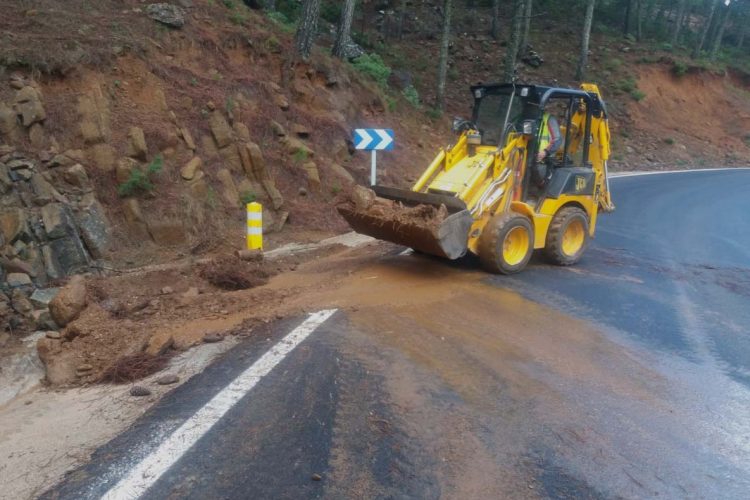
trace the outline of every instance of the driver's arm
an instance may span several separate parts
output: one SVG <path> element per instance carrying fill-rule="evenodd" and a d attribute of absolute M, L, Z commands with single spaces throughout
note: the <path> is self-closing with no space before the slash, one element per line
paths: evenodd
<path fill-rule="evenodd" d="M 559 149 L 563 141 L 560 128 L 558 122 L 554 116 L 550 115 L 548 119 L 548 126 L 550 134 L 550 143 L 547 152 L 546 156 L 548 157 L 554 155 Z"/>

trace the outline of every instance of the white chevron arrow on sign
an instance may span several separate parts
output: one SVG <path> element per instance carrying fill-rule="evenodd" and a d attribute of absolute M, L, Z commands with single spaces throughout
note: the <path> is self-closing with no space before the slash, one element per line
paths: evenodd
<path fill-rule="evenodd" d="M 361 139 L 355 145 L 355 149 L 368 149 L 369 144 L 370 145 L 374 138 L 369 134 L 367 129 L 356 129 L 355 132 L 359 137 Z"/>
<path fill-rule="evenodd" d="M 381 142 L 375 146 L 375 149 L 380 150 L 386 149 L 393 141 L 392 137 L 384 130 L 380 129 L 375 129 L 375 132 L 381 137 Z"/>

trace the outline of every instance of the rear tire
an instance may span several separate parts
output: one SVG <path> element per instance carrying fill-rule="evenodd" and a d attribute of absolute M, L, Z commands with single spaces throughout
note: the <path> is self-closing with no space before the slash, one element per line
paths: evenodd
<path fill-rule="evenodd" d="M 519 272 L 525 268 L 529 261 L 533 252 L 534 233 L 531 221 L 526 217 L 515 212 L 506 212 L 495 216 L 489 221 L 480 238 L 479 251 L 479 256 L 483 266 L 488 272 L 504 274 L 513 274 Z"/>
<path fill-rule="evenodd" d="M 553 218 L 548 230 L 544 252 L 545 256 L 554 264 L 564 266 L 572 265 L 578 262 L 584 253 L 589 241 L 589 218 L 586 212 L 578 207 L 565 207 L 558 211 Z"/>

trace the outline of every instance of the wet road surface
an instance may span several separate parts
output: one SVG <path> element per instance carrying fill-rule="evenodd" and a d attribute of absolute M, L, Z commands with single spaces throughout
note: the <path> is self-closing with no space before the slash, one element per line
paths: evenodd
<path fill-rule="evenodd" d="M 582 262 L 574 268 L 558 268 L 535 261 L 525 273 L 511 277 L 486 276 L 470 258 L 455 264 L 393 252 L 354 272 L 338 289 L 320 297 L 321 302 L 340 309 L 270 371 L 169 469 L 155 480 L 143 498 L 639 498 L 659 496 L 682 498 L 746 498 L 750 487 L 750 306 L 750 171 L 717 171 L 618 178 L 612 182 L 618 212 L 601 218 L 597 238 Z M 96 452 L 90 462 L 44 496 L 48 498 L 100 498 L 216 394 L 305 319 L 300 316 L 271 324 L 170 394 L 126 432 Z"/>

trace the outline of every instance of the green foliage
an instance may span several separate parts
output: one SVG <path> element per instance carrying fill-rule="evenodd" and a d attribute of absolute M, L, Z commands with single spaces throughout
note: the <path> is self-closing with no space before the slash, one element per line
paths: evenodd
<path fill-rule="evenodd" d="M 681 61 L 675 61 L 673 64 L 672 69 L 672 73 L 676 76 L 680 77 L 685 75 L 688 71 L 688 65 L 685 63 Z"/>
<path fill-rule="evenodd" d="M 240 195 L 241 206 L 243 207 L 248 204 L 256 201 L 257 198 L 255 193 L 251 191 L 243 191 Z"/>
<path fill-rule="evenodd" d="M 615 57 L 607 60 L 604 65 L 605 69 L 606 69 L 610 71 L 614 71 L 620 67 L 622 64 L 624 62 L 620 59 Z"/>
<path fill-rule="evenodd" d="M 389 112 L 392 112 L 396 110 L 398 105 L 398 101 L 394 98 L 390 96 L 386 96 L 387 107 Z"/>
<path fill-rule="evenodd" d="M 630 93 L 637 88 L 637 83 L 634 77 L 629 77 L 619 81 L 616 85 L 616 88 L 625 93 Z"/>
<path fill-rule="evenodd" d="M 272 52 L 278 52 L 282 50 L 282 45 L 278 38 L 277 39 L 274 35 L 270 35 L 265 41 L 265 45 L 267 49 Z"/>
<path fill-rule="evenodd" d="M 194 87 L 198 85 L 197 79 L 194 77 L 192 77 L 189 82 L 191 86 L 195 86 Z"/>
<path fill-rule="evenodd" d="M 341 11 L 341 6 L 338 4 L 341 2 L 336 2 L 326 1 L 321 4 L 320 10 L 320 14 L 321 18 L 330 23 L 334 24 L 338 24 L 340 19 Z"/>
<path fill-rule="evenodd" d="M 630 96 L 636 101 L 640 101 L 647 96 L 646 95 L 643 91 L 642 91 L 636 88 L 637 89 L 633 89 L 630 93 Z"/>
<path fill-rule="evenodd" d="M 335 195 L 339 193 L 342 189 L 340 185 L 336 184 L 334 184 L 331 189 L 331 193 Z"/>
<path fill-rule="evenodd" d="M 379 55 L 374 53 L 372 54 L 365 54 L 355 59 L 352 63 L 357 70 L 371 77 L 383 88 L 387 88 L 387 81 L 392 69 L 387 66 Z"/>
<path fill-rule="evenodd" d="M 308 154 L 306 150 L 302 149 L 299 149 L 294 152 L 293 156 L 293 160 L 297 163 L 301 163 L 307 160 L 308 156 Z"/>
<path fill-rule="evenodd" d="M 151 179 L 155 175 L 162 171 L 163 165 L 163 160 L 161 155 L 157 155 L 147 167 L 144 171 L 138 168 L 132 170 L 128 179 L 117 187 L 118 195 L 124 197 L 145 193 L 150 193 L 155 187 Z"/>
<path fill-rule="evenodd" d="M 670 52 L 672 52 L 674 49 L 673 45 L 671 43 L 665 42 L 663 43 L 662 43 L 660 48 L 665 51 Z"/>
<path fill-rule="evenodd" d="M 229 17 L 230 22 L 237 25 L 242 25 L 246 22 L 247 18 L 248 17 L 244 14 L 240 12 L 233 12 Z"/>
<path fill-rule="evenodd" d="M 440 110 L 436 108 L 429 108 L 426 112 L 427 116 L 432 119 L 435 120 L 440 119 L 438 118 L 442 117 L 443 112 Z"/>
<path fill-rule="evenodd" d="M 234 9 L 235 5 L 233 0 L 222 0 L 222 2 L 224 5 L 226 7 L 230 9 Z"/>
<path fill-rule="evenodd" d="M 232 114 L 235 107 L 235 104 L 233 99 L 231 96 L 227 96 L 225 103 L 225 109 L 227 113 L 231 115 Z"/>
<path fill-rule="evenodd" d="M 669 145 L 673 145 L 675 142 L 675 140 L 673 138 L 669 137 L 664 139 L 664 142 Z"/>
<path fill-rule="evenodd" d="M 419 95 L 417 89 L 412 85 L 407 86 L 402 92 L 406 100 L 415 107 L 420 107 L 420 100 Z"/>

